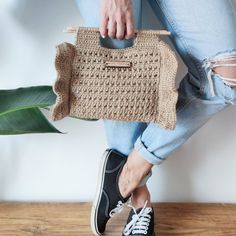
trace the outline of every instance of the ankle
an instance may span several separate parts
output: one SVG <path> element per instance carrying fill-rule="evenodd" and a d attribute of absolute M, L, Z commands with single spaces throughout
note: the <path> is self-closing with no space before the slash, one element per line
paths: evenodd
<path fill-rule="evenodd" d="M 130 167 L 128 163 L 126 163 L 123 168 L 121 173 L 119 177 L 118 184 L 120 192 L 123 197 L 126 197 L 130 195 L 139 184 L 144 177 L 145 176 L 144 172 L 143 174 L 135 170 L 134 168 Z"/>
<path fill-rule="evenodd" d="M 137 188 L 133 191 L 131 199 L 132 205 L 136 208 L 144 207 L 144 206 L 147 200 L 147 204 L 146 207 L 150 207 L 152 206 L 151 203 L 151 199 L 150 194 L 148 190 L 146 184 L 145 186 L 138 188 Z"/>
<path fill-rule="evenodd" d="M 144 178 L 150 171 L 153 165 L 149 163 L 144 159 L 141 157 L 137 150 L 134 149 L 130 154 L 126 163 L 122 169 L 121 173 L 119 177 L 118 185 L 122 196 L 125 197 L 129 196 L 138 186 L 140 183 Z"/>

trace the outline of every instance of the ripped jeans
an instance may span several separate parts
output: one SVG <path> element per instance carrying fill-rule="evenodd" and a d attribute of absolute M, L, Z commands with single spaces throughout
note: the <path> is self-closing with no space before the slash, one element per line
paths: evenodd
<path fill-rule="evenodd" d="M 228 78 L 216 73 L 214 69 L 221 66 L 236 68 L 235 64 L 236 54 L 236 13 L 233 5 L 233 1 L 227 0 L 200 0 L 196 1 L 184 0 L 148 0 L 157 18 L 162 22 L 165 29 L 171 31 L 171 39 L 176 49 L 188 68 L 188 72 L 182 80 L 178 89 L 179 95 L 177 106 L 177 124 L 174 130 L 163 129 L 156 123 L 131 122 L 108 120 L 104 120 L 104 124 L 109 148 L 113 148 L 127 155 L 135 148 L 145 160 L 154 165 L 160 164 L 167 158 L 212 117 L 228 107 L 236 104 L 236 87 L 229 86 L 236 78 Z M 98 16 L 99 1 L 92 1 L 93 8 L 89 8 L 90 13 L 86 15 L 86 4 L 91 1 L 78 1 L 82 16 L 85 20 L 85 23 L 91 26 L 99 27 L 99 14 Z M 139 0 L 133 0 L 134 5 L 135 27 L 138 28 L 141 6 Z M 116 47 L 123 47 L 122 42 L 116 42 L 113 39 L 112 43 L 119 45 Z M 108 38 L 108 44 L 111 43 Z"/>

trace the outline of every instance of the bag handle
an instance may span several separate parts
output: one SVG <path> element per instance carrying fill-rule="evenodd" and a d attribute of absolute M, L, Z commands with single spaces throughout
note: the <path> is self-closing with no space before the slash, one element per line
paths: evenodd
<path fill-rule="evenodd" d="M 71 33 L 76 33 L 77 35 L 77 43 L 83 44 L 84 43 L 91 43 L 94 47 L 99 48 L 105 48 L 100 45 L 100 33 L 99 28 L 95 27 L 68 27 L 62 32 Z M 159 42 L 159 36 L 162 35 L 168 35 L 172 34 L 168 31 L 164 30 L 141 29 L 137 29 L 139 30 L 135 30 L 135 36 L 133 39 L 133 46 L 129 48 L 133 48 L 139 46 L 137 45 L 141 45 L 143 46 L 148 45 L 155 44 L 157 39 Z M 114 49 L 106 48 L 104 49 L 111 50 L 127 50 L 127 48 L 121 49 Z"/>
<path fill-rule="evenodd" d="M 76 32 L 80 29 L 90 29 L 96 31 L 100 32 L 99 31 L 99 29 L 95 27 L 89 27 L 91 28 L 85 27 L 76 27 L 70 26 L 63 30 L 64 33 L 78 33 Z M 170 31 L 162 30 L 135 30 L 135 34 L 136 33 L 140 31 L 145 31 L 149 32 L 151 31 L 155 31 L 156 34 L 161 35 L 169 35 L 171 34 Z"/>

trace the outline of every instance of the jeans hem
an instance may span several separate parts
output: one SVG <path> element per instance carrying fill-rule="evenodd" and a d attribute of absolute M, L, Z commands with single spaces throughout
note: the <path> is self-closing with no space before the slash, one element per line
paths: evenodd
<path fill-rule="evenodd" d="M 141 156 L 141 157 L 147 161 L 151 164 L 155 165 L 159 165 L 166 159 L 157 156 L 152 153 L 153 152 L 148 151 L 147 147 L 144 145 L 141 139 L 141 137 L 139 137 L 135 143 L 134 145 L 134 149 L 138 151 L 138 152 Z"/>

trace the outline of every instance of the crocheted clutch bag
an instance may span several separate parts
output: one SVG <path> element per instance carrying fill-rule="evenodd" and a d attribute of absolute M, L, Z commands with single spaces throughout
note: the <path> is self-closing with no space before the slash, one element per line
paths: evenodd
<path fill-rule="evenodd" d="M 163 128 L 174 129 L 176 124 L 176 105 L 178 94 L 175 85 L 175 80 L 178 64 L 175 54 L 167 44 L 160 40 L 159 36 L 162 31 L 152 30 L 136 30 L 133 45 L 127 48 L 117 49 L 106 48 L 101 46 L 98 28 L 93 28 L 79 27 L 77 33 L 75 45 L 66 42 L 58 45 L 55 63 L 57 74 L 57 78 L 53 86 L 53 90 L 57 96 L 56 102 L 51 109 L 50 115 L 52 120 L 58 120 L 70 115 L 82 118 L 90 118 L 130 121 L 155 122 L 159 123 Z"/>

